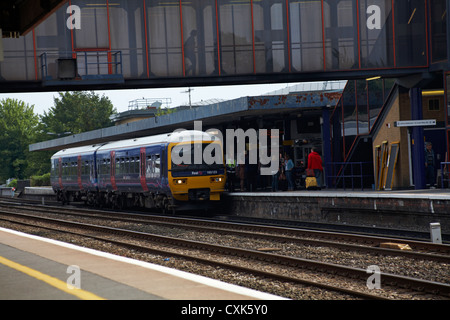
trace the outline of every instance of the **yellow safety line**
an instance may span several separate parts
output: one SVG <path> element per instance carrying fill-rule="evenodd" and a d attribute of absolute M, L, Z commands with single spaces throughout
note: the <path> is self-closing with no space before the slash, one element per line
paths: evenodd
<path fill-rule="evenodd" d="M 42 281 L 58 289 L 75 296 L 83 300 L 104 300 L 104 298 L 98 296 L 90 292 L 80 289 L 73 287 L 69 289 L 68 284 L 58 279 L 42 273 L 38 271 L 25 266 L 19 264 L 0 256 L 0 263 L 6 266 L 26 274 L 32 277 Z"/>

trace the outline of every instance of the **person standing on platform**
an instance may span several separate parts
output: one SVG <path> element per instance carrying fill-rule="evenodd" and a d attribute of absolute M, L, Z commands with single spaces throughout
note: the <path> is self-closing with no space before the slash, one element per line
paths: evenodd
<path fill-rule="evenodd" d="M 236 173 L 238 176 L 240 180 L 240 190 L 241 192 L 245 191 L 245 181 L 247 173 L 246 170 L 246 157 L 243 157 L 243 160 L 240 161 L 242 162 L 238 164 Z"/>
<path fill-rule="evenodd" d="M 272 192 L 277 192 L 278 190 L 278 182 L 280 171 L 279 165 L 275 170 L 272 171 Z M 272 161 L 277 161 L 277 155 L 273 154 L 272 157 Z"/>
<path fill-rule="evenodd" d="M 436 170 L 435 159 L 434 150 L 432 149 L 432 145 L 431 141 L 426 143 L 425 156 L 425 171 L 426 185 L 430 187 L 431 188 L 435 188 L 436 178 Z"/>
<path fill-rule="evenodd" d="M 293 191 L 294 189 L 294 183 L 293 174 L 294 164 L 290 156 L 286 152 L 285 161 L 285 167 L 286 177 L 288 184 L 288 189 L 289 191 Z"/>
<path fill-rule="evenodd" d="M 308 156 L 308 163 L 307 168 L 313 170 L 317 181 L 317 184 L 318 188 L 322 188 L 322 180 L 323 172 L 322 161 L 321 157 L 317 151 L 316 153 L 316 149 L 314 146 L 311 150 L 311 152 Z"/>
<path fill-rule="evenodd" d="M 227 167 L 227 177 L 228 191 L 230 192 L 234 192 L 234 182 L 236 170 L 236 161 L 233 159 L 227 159 L 226 165 Z"/>

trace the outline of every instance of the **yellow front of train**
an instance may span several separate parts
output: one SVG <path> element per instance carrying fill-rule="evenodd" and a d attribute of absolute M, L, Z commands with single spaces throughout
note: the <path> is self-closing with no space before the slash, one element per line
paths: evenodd
<path fill-rule="evenodd" d="M 168 145 L 168 175 L 169 185 L 174 199 L 180 201 L 190 201 L 195 202 L 210 201 L 219 201 L 225 188 L 226 178 L 226 173 L 223 158 L 223 150 L 222 143 L 211 136 L 202 132 L 196 135 L 198 136 L 185 134 L 180 136 Z"/>

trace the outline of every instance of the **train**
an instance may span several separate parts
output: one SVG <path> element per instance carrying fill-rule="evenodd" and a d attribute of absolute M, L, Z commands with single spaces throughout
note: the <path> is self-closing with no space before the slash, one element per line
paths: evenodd
<path fill-rule="evenodd" d="M 164 212 L 175 212 L 182 209 L 209 208 L 220 202 L 226 181 L 226 168 L 223 159 L 223 147 L 221 141 L 207 132 L 192 130 L 184 130 L 170 133 L 64 149 L 51 156 L 51 185 L 58 201 L 64 204 L 77 201 L 84 201 L 87 205 L 116 208 L 137 207 L 148 209 L 158 209 Z"/>

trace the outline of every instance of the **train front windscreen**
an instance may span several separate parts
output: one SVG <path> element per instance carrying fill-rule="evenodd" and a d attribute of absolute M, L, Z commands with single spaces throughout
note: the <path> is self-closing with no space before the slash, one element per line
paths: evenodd
<path fill-rule="evenodd" d="M 223 174 L 224 170 L 223 157 L 221 145 L 218 143 L 193 143 L 191 144 L 179 144 L 172 147 L 171 152 L 171 171 L 173 177 L 191 175 L 210 175 Z"/>

